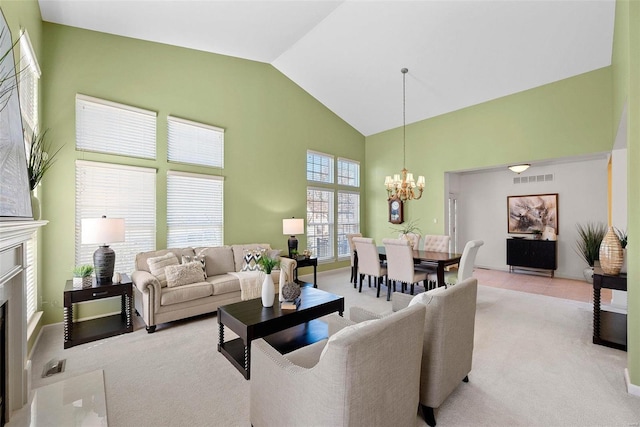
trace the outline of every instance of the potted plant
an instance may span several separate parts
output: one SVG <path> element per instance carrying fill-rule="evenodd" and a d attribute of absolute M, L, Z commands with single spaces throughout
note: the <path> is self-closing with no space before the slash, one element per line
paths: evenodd
<path fill-rule="evenodd" d="M 33 213 L 34 219 L 40 219 L 40 204 L 38 199 L 33 195 L 33 191 L 41 181 L 44 175 L 54 163 L 55 157 L 61 149 L 62 146 L 54 150 L 50 142 L 45 140 L 47 130 L 41 133 L 33 131 L 27 159 L 27 168 L 30 188 Z"/>
<path fill-rule="evenodd" d="M 80 265 L 75 267 L 73 271 L 73 283 L 74 287 L 79 287 L 86 288 L 92 286 L 92 278 L 91 276 L 95 268 L 91 265 L 86 264 L 84 265 Z"/>
<path fill-rule="evenodd" d="M 400 237 L 405 239 L 411 242 L 413 248 L 418 249 L 421 231 L 417 224 L 417 220 L 411 220 L 397 227 L 392 227 L 392 231 L 393 230 L 399 233 Z"/>
<path fill-rule="evenodd" d="M 275 289 L 273 279 L 270 273 L 277 267 L 279 267 L 280 263 L 279 259 L 270 257 L 264 254 L 257 261 L 265 273 L 262 285 L 262 291 L 261 295 L 262 299 L 262 303 L 264 307 L 272 307 L 274 303 Z"/>
<path fill-rule="evenodd" d="M 584 275 L 587 282 L 593 283 L 593 269 L 595 262 L 599 260 L 599 251 L 600 245 L 607 231 L 606 225 L 600 222 L 588 222 L 584 225 L 580 224 L 576 224 L 579 238 L 577 239 L 575 250 L 583 259 L 587 263 L 589 267 L 584 270 Z"/>

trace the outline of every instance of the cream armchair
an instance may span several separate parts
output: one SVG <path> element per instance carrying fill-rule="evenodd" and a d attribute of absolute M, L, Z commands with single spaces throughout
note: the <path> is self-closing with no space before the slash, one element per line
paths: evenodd
<path fill-rule="evenodd" d="M 423 329 L 425 310 L 424 306 L 418 304 L 379 320 L 355 324 L 334 314 L 330 318 L 331 325 L 346 326 L 328 339 L 285 355 L 280 354 L 262 339 L 252 341 L 252 359 L 250 393 L 250 420 L 253 427 L 289 426 L 413 426 L 417 424 L 416 413 L 418 398 Z M 273 399 L 275 389 L 278 397 Z"/>
<path fill-rule="evenodd" d="M 404 308 L 423 304 L 427 309 L 424 323 L 422 361 L 420 380 L 420 402 L 425 420 L 432 427 L 436 425 L 434 409 L 438 408 L 457 386 L 462 382 L 468 382 L 468 375 L 472 367 L 477 290 L 477 280 L 472 277 L 448 288 L 442 287 L 412 297 L 406 294 L 394 293 L 392 300 L 392 313 L 402 312 Z M 350 320 L 360 322 L 374 319 L 384 318 L 390 314 L 376 314 L 358 307 L 350 307 Z"/>

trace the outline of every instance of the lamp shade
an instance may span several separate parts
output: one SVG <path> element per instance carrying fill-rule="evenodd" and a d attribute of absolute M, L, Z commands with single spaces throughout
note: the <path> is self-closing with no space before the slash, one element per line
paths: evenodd
<path fill-rule="evenodd" d="M 82 219 L 82 244 L 88 244 L 95 243 L 103 245 L 107 245 L 111 243 L 121 242 L 125 242 L 125 220 L 122 218 L 108 218 L 104 217 L 100 218 Z"/>
<path fill-rule="evenodd" d="M 286 219 L 283 219 L 283 235 L 296 235 L 304 233 L 304 220 L 301 218 L 290 218 Z"/>

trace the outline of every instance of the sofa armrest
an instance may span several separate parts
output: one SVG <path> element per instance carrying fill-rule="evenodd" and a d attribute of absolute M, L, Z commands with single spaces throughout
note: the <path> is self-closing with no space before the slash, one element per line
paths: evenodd
<path fill-rule="evenodd" d="M 392 311 L 394 312 L 398 311 L 407 307 L 414 296 L 397 292 L 392 293 Z"/>
<path fill-rule="evenodd" d="M 369 320 L 375 319 L 379 319 L 385 316 L 384 314 L 376 313 L 367 310 L 361 307 L 354 306 L 349 309 L 350 318 L 352 322 L 358 323 Z"/>
<path fill-rule="evenodd" d="M 290 258 L 284 257 L 280 257 L 280 265 L 281 275 L 284 274 L 285 283 L 293 281 L 294 277 L 294 271 L 297 265 L 296 260 Z"/>
<path fill-rule="evenodd" d="M 342 329 L 348 326 L 355 324 L 356 323 L 339 315 L 335 313 L 333 313 L 325 317 L 328 325 L 328 333 L 329 337 L 333 335 Z"/>
<path fill-rule="evenodd" d="M 161 285 L 155 276 L 148 272 L 141 270 L 137 270 L 132 273 L 131 278 L 134 285 L 143 295 L 148 295 L 149 301 L 148 300 L 150 306 L 154 307 L 154 311 L 158 309 L 160 305 Z"/>

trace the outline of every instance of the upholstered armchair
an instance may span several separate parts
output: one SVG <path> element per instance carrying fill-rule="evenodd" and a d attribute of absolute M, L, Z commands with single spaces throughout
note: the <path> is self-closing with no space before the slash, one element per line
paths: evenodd
<path fill-rule="evenodd" d="M 377 298 L 380 294 L 380 288 L 382 280 L 387 276 L 387 267 L 381 265 L 377 247 L 373 239 L 372 238 L 354 237 L 353 241 L 356 248 L 358 259 L 359 289 L 360 293 L 362 290 L 362 282 L 365 274 L 368 276 L 369 286 L 371 285 L 371 277 L 375 278 L 377 290 Z"/>
<path fill-rule="evenodd" d="M 461 382 L 467 382 L 472 366 L 477 290 L 477 280 L 472 277 L 447 288 L 441 287 L 413 296 L 394 292 L 392 299 L 392 313 L 401 312 L 406 308 L 421 304 L 427 308 L 423 336 L 424 341 L 420 379 L 420 402 L 425 420 L 432 427 L 436 425 L 434 410 L 438 408 Z M 361 322 L 384 318 L 388 313 L 377 314 L 358 307 L 350 307 L 350 319 L 356 322 Z"/>
<path fill-rule="evenodd" d="M 250 389 L 250 420 L 253 427 L 291 426 L 415 426 L 418 401 L 425 307 L 420 303 L 381 319 L 356 324 L 335 314 L 330 317 L 330 324 L 335 324 L 330 331 L 342 328 L 328 339 L 284 355 L 280 354 L 261 338 L 252 342 L 252 359 Z"/>
<path fill-rule="evenodd" d="M 427 273 L 416 269 L 414 264 L 413 251 L 409 241 L 402 239 L 383 239 L 383 243 L 385 247 L 387 262 L 387 281 L 394 281 L 394 290 L 395 288 L 395 282 L 401 282 L 403 291 L 406 285 L 410 285 L 412 295 L 414 291 L 414 283 L 423 282 L 426 288 L 427 282 Z M 391 290 L 390 285 L 388 287 L 387 300 L 390 300 Z"/>

